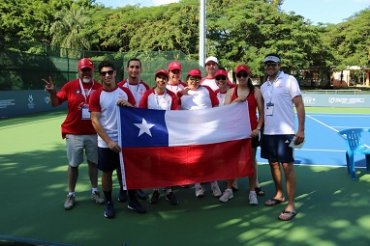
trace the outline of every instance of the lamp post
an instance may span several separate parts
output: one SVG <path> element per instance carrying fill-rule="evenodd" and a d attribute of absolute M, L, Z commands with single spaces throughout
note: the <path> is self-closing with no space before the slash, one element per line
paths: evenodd
<path fill-rule="evenodd" d="M 200 9 L 199 28 L 199 66 L 202 67 L 204 66 L 205 54 L 205 41 L 206 35 L 205 20 L 205 16 L 206 10 L 205 8 L 206 0 L 200 0 Z"/>

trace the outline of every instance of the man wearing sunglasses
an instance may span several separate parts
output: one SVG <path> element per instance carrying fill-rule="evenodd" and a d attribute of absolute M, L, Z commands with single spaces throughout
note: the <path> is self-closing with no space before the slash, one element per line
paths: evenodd
<path fill-rule="evenodd" d="M 104 199 L 100 195 L 98 191 L 98 174 L 97 163 L 98 159 L 96 151 L 97 145 L 97 140 L 96 133 L 92 125 L 89 111 L 88 110 L 88 104 L 91 93 L 100 88 L 100 84 L 93 80 L 94 65 L 89 58 L 82 58 L 78 64 L 78 78 L 68 82 L 62 87 L 60 91 L 56 92 L 54 83 L 50 76 L 48 81 L 43 79 L 45 83 L 45 90 L 49 92 L 52 106 L 57 106 L 66 101 L 68 104 L 68 112 L 65 121 L 61 124 L 62 137 L 66 139 L 68 164 L 68 193 L 63 207 L 67 210 L 73 209 L 75 202 L 75 189 L 79 173 L 78 167 L 84 160 L 84 152 L 85 152 L 88 165 L 88 171 L 92 190 L 91 199 L 98 204 L 104 203 Z"/>
<path fill-rule="evenodd" d="M 285 201 L 284 192 L 283 194 L 280 164 L 283 168 L 285 176 L 288 202 L 285 208 L 278 217 L 279 220 L 287 221 L 293 219 L 297 213 L 295 209 L 294 199 L 296 186 L 296 178 L 294 168 L 293 148 L 290 147 L 292 142 L 297 145 L 303 143 L 304 139 L 305 110 L 300 89 L 297 80 L 292 76 L 284 73 L 281 69 L 281 59 L 279 55 L 275 54 L 269 54 L 264 59 L 264 67 L 267 79 L 261 87 L 262 96 L 264 101 L 264 128 L 261 143 L 261 158 L 268 159 L 272 176 L 274 181 L 276 191 L 273 197 L 265 202 L 265 206 L 275 206 Z M 297 110 L 298 124 L 298 129 L 295 131 L 294 122 L 294 116 L 293 104 Z"/>
<path fill-rule="evenodd" d="M 118 129 L 116 116 L 118 108 L 116 104 L 123 106 L 134 106 L 136 103 L 134 98 L 130 90 L 124 87 L 119 87 L 116 82 L 116 71 L 112 62 L 108 61 L 104 61 L 99 64 L 99 73 L 103 87 L 96 91 L 91 95 L 89 108 L 91 112 L 92 123 L 98 135 L 98 168 L 103 171 L 102 180 L 102 187 L 106 202 L 106 207 L 104 211 L 104 216 L 107 218 L 111 218 L 115 217 L 115 211 L 112 198 L 112 174 L 114 170 L 120 170 L 120 162 L 119 153 L 121 152 L 121 148 L 118 143 Z M 128 208 L 139 213 L 145 213 L 146 211 L 141 205 L 137 199 L 135 190 L 129 190 L 128 193 L 129 199 Z"/>

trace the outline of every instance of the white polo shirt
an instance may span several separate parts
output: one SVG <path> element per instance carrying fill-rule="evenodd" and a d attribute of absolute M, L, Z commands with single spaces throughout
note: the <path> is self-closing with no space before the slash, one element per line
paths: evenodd
<path fill-rule="evenodd" d="M 275 81 L 266 81 L 261 87 L 261 92 L 263 97 L 264 103 L 264 134 L 268 135 L 291 134 L 295 134 L 294 119 L 293 98 L 301 95 L 301 93 L 298 82 L 293 76 L 286 74 L 282 71 L 281 71 Z M 268 115 L 268 110 L 266 110 L 266 105 L 269 103 L 273 104 L 273 110 L 272 115 Z"/>

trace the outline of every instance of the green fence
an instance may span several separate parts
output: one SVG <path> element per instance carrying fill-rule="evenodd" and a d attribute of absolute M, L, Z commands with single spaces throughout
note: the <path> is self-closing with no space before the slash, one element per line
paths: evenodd
<path fill-rule="evenodd" d="M 198 67 L 197 61 L 191 59 L 179 51 L 162 51 L 140 52 L 130 52 L 126 53 L 118 52 L 80 51 L 43 45 L 45 46 L 32 47 L 32 50 L 23 50 L 5 49 L 0 52 L 0 91 L 11 90 L 36 90 L 43 89 L 44 85 L 41 79 L 50 77 L 51 75 L 57 86 L 61 87 L 64 83 L 77 77 L 77 66 L 78 60 L 84 57 L 91 57 L 95 65 L 95 79 L 99 79 L 97 72 L 97 68 L 99 63 L 104 60 L 110 60 L 114 62 L 118 70 L 117 79 L 119 81 L 128 76 L 125 70 L 129 58 L 139 58 L 142 62 L 142 79 L 151 85 L 154 85 L 154 74 L 157 69 L 163 68 L 167 68 L 169 62 L 173 60 L 177 60 L 181 62 L 183 66 L 183 71 L 185 72 L 194 67 Z M 37 54 L 32 53 L 36 50 Z"/>
<path fill-rule="evenodd" d="M 198 63 L 179 51 L 128 52 L 129 53 L 76 50 L 62 48 L 36 43 L 26 43 L 16 45 L 17 49 L 4 47 L 0 52 L 0 119 L 39 112 L 54 110 L 49 104 L 47 97 L 47 93 L 43 92 L 44 86 L 42 79 L 47 79 L 51 76 L 57 88 L 61 88 L 67 81 L 77 78 L 77 65 L 79 60 L 84 57 L 91 57 L 95 66 L 95 79 L 99 80 L 97 69 L 100 62 L 104 60 L 111 60 L 115 65 L 117 69 L 117 82 L 127 77 L 127 70 L 126 72 L 127 61 L 132 58 L 139 58 L 142 63 L 142 70 L 141 79 L 148 83 L 150 86 L 154 86 L 154 75 L 156 70 L 162 68 L 167 69 L 168 63 L 174 60 L 181 61 L 183 68 L 182 78 L 186 77 L 186 72 L 192 68 L 198 67 Z"/>

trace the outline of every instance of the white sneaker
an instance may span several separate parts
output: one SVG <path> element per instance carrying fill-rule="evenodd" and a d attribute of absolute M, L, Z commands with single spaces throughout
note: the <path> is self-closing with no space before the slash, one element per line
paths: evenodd
<path fill-rule="evenodd" d="M 219 197 L 223 194 L 222 193 L 218 185 L 218 182 L 217 181 L 213 181 L 212 183 L 211 181 L 211 187 L 213 194 L 214 197 Z"/>
<path fill-rule="evenodd" d="M 195 184 L 195 196 L 198 198 L 204 197 L 205 191 L 205 189 L 199 184 Z"/>
<path fill-rule="evenodd" d="M 249 204 L 252 205 L 258 205 L 258 201 L 256 192 L 254 191 L 250 191 L 249 196 Z"/>
<path fill-rule="evenodd" d="M 228 188 L 228 190 L 227 188 L 219 199 L 219 201 L 226 203 L 229 200 L 233 198 L 233 193 L 232 189 Z"/>

